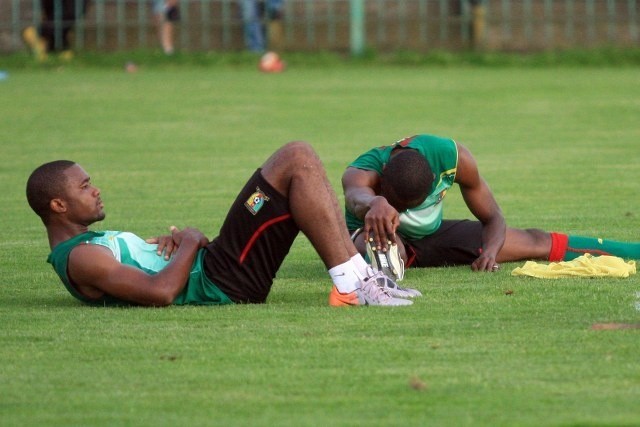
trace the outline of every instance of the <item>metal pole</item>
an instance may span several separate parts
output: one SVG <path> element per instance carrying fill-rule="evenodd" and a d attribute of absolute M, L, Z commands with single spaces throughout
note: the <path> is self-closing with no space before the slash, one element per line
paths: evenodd
<path fill-rule="evenodd" d="M 350 0 L 350 47 L 352 55 L 357 56 L 363 54 L 365 46 L 364 6 L 364 0 Z"/>
<path fill-rule="evenodd" d="M 137 11 L 138 17 L 137 21 L 138 23 L 138 41 L 139 47 L 147 47 L 147 31 L 148 27 L 147 16 L 147 6 L 145 2 L 141 0 L 137 0 Z"/>
<path fill-rule="evenodd" d="M 502 0 L 502 20 L 503 24 L 502 29 L 502 38 L 505 40 L 510 40 L 512 35 L 512 28 L 511 24 L 512 20 L 510 2 L 507 0 Z"/>
<path fill-rule="evenodd" d="M 98 49 L 104 48 L 105 40 L 105 9 L 104 0 L 96 0 L 95 10 L 96 16 L 96 45 Z"/>
<path fill-rule="evenodd" d="M 586 8 L 587 10 L 587 27 L 588 41 L 593 42 L 596 36 L 596 32 L 595 23 L 596 21 L 594 0 L 587 0 Z"/>
<path fill-rule="evenodd" d="M 226 49 L 230 47 L 232 42 L 231 23 L 232 21 L 230 0 L 222 0 L 222 22 L 222 49 Z"/>
<path fill-rule="evenodd" d="M 545 0 L 544 7 L 545 37 L 544 35 L 545 43 L 545 47 L 549 47 L 553 45 L 553 38 L 554 34 L 553 33 L 554 29 L 553 26 L 554 20 L 554 16 L 552 4 L 552 0 Z"/>
<path fill-rule="evenodd" d="M 200 0 L 201 27 L 201 50 L 207 50 L 210 46 L 211 37 L 210 32 L 212 26 L 211 21 L 210 2 L 207 0 Z"/>
<path fill-rule="evenodd" d="M 439 9 L 440 13 L 439 16 L 440 20 L 439 24 L 440 30 L 439 32 L 440 42 L 448 42 L 448 25 L 449 27 L 448 18 L 449 13 L 447 4 L 447 0 L 439 0 Z"/>
<path fill-rule="evenodd" d="M 419 22 L 420 40 L 422 43 L 426 43 L 428 39 L 427 34 L 427 29 L 428 25 L 427 20 L 427 7 L 426 0 L 420 0 L 419 7 Z"/>
<path fill-rule="evenodd" d="M 312 0 L 305 0 L 304 4 L 305 12 L 306 36 L 307 44 L 315 45 L 315 25 L 316 25 L 314 13 L 314 5 Z"/>
<path fill-rule="evenodd" d="M 14 41 L 19 40 L 19 35 L 21 30 L 19 25 L 20 19 L 20 15 L 19 11 L 20 11 L 18 0 L 12 0 L 11 16 L 12 22 L 12 35 L 11 39 L 12 41 L 11 48 L 17 48 L 19 45 Z M 33 22 L 36 22 L 34 18 Z"/>
<path fill-rule="evenodd" d="M 384 0 L 377 0 L 376 6 L 377 8 L 377 14 L 376 31 L 377 35 L 376 40 L 377 44 L 386 44 L 386 23 L 385 19 L 386 15 L 386 10 Z"/>
<path fill-rule="evenodd" d="M 50 50 L 60 50 L 63 45 L 63 15 L 63 6 L 61 0 L 54 0 L 53 17 L 54 33 L 53 42 L 54 46 L 50 46 Z"/>
<path fill-rule="evenodd" d="M 608 30 L 608 34 L 609 42 L 615 43 L 617 35 L 616 11 L 615 0 L 607 0 Z"/>
<path fill-rule="evenodd" d="M 629 30 L 630 36 L 632 41 L 638 41 L 638 30 L 637 15 L 637 11 L 636 0 L 628 0 Z"/>
<path fill-rule="evenodd" d="M 574 7 L 573 0 L 565 0 L 566 9 L 565 16 L 565 35 L 568 40 L 572 43 L 574 42 L 574 36 L 575 32 L 574 25 Z"/>
<path fill-rule="evenodd" d="M 125 5 L 123 0 L 117 0 L 116 5 L 117 32 L 117 50 L 123 50 L 126 45 L 126 22 Z"/>
<path fill-rule="evenodd" d="M 328 21 L 328 40 L 330 45 L 334 45 L 336 40 L 336 17 L 334 7 L 335 2 L 333 0 L 328 3 L 327 19 Z"/>

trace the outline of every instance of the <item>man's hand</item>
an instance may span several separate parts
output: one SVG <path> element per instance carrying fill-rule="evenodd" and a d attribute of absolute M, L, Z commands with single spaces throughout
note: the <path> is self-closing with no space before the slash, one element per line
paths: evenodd
<path fill-rule="evenodd" d="M 483 251 L 483 252 L 471 265 L 472 271 L 483 271 L 494 272 L 499 269 L 499 265 L 496 261 L 496 254 L 491 254 L 487 251 Z"/>
<path fill-rule="evenodd" d="M 370 208 L 364 218 L 364 229 L 366 241 L 370 241 L 378 250 L 386 251 L 388 246 L 396 243 L 396 237 L 395 233 L 400 223 L 399 218 L 399 214 L 396 209 L 392 207 L 384 197 L 380 196 L 376 196 L 370 203 Z"/>
<path fill-rule="evenodd" d="M 180 231 L 176 226 L 170 226 L 169 230 L 172 234 L 153 237 L 145 240 L 149 244 L 158 244 L 157 253 L 160 257 L 164 252 L 164 258 L 168 260 L 171 256 L 178 248 L 184 239 L 192 240 L 198 242 L 199 247 L 204 247 L 209 243 L 207 237 L 197 229 L 188 227 Z"/>
<path fill-rule="evenodd" d="M 363 228 L 365 241 L 370 241 L 377 250 L 386 251 L 390 243 L 396 243 L 396 231 L 400 223 L 398 211 L 390 204 L 386 198 L 378 195 L 380 184 L 380 177 L 377 172 L 348 167 L 342 178 L 342 182 L 347 209 L 364 222 Z"/>

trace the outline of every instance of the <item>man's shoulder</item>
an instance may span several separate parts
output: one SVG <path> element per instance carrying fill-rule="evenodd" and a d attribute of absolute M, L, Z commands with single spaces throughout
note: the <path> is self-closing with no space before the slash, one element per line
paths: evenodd
<path fill-rule="evenodd" d="M 371 170 L 380 173 L 384 164 L 389 161 L 390 151 L 390 147 L 383 146 L 381 147 L 377 147 L 370 149 L 359 156 L 347 166 L 364 170 Z"/>
<path fill-rule="evenodd" d="M 103 245 L 94 244 L 89 241 L 85 242 L 82 242 L 72 248 L 69 255 L 73 255 L 77 256 L 77 254 L 87 255 L 88 254 L 94 256 L 100 256 L 100 254 L 108 254 L 113 258 L 113 253 L 109 249 L 109 248 Z"/>
<path fill-rule="evenodd" d="M 89 244 L 80 244 L 71 249 L 69 256 L 69 261 L 68 268 L 75 270 L 81 269 L 91 271 L 99 271 L 100 267 L 104 267 L 118 262 L 113 253 L 109 248 L 101 245 Z"/>
<path fill-rule="evenodd" d="M 70 262 L 73 256 L 74 260 L 80 257 L 87 257 L 87 261 L 91 261 L 92 257 L 105 253 L 109 253 L 113 256 L 113 252 L 107 242 L 112 232 L 105 231 L 101 232 L 88 231 L 73 237 L 56 245 L 52 250 L 47 261 L 57 267 L 61 265 L 65 265 Z"/>

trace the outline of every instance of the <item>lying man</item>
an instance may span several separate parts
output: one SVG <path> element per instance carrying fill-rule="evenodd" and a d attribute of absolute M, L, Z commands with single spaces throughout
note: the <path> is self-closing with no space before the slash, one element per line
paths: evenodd
<path fill-rule="evenodd" d="M 467 148 L 451 139 L 430 135 L 415 135 L 401 140 L 391 145 L 371 149 L 360 156 L 348 166 L 342 177 L 342 183 L 345 196 L 347 226 L 360 253 L 364 254 L 369 241 L 369 253 L 397 253 L 406 266 L 423 267 L 467 264 L 475 271 L 496 271 L 499 267 L 499 263 L 524 260 L 545 260 L 554 261 L 571 260 L 585 253 L 596 255 L 604 254 L 635 259 L 640 258 L 640 243 L 627 243 L 548 232 L 537 229 L 519 229 L 507 227 L 501 211 L 489 187 L 479 173 L 476 162 Z M 447 192 L 454 184 L 458 184 L 467 207 L 479 221 L 459 220 L 443 220 L 443 202 Z M 394 264 L 394 257 L 390 256 L 389 264 Z"/>
<path fill-rule="evenodd" d="M 334 284 L 328 300 L 331 306 L 367 305 L 396 306 L 411 304 L 411 300 L 400 298 L 418 296 L 418 291 L 399 288 L 380 271 L 374 271 L 357 252 L 344 225 L 344 218 L 320 160 L 308 143 L 291 142 L 278 149 L 253 175 L 244 187 L 230 209 L 217 238 L 211 241 L 195 228 L 170 228 L 171 234 L 144 240 L 131 233 L 116 231 L 89 231 L 91 225 L 106 218 L 99 189 L 92 184 L 89 176 L 80 165 L 70 161 L 60 160 L 44 164 L 33 172 L 27 181 L 27 198 L 31 207 L 44 223 L 52 251 L 48 259 L 69 292 L 79 300 L 89 304 L 108 305 L 135 304 L 142 305 L 264 303 L 269 293 L 276 273 L 300 230 L 306 235 L 326 266 Z"/>

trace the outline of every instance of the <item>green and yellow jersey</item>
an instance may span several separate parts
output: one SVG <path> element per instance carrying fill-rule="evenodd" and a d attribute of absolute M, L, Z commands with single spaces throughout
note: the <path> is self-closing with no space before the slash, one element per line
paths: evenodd
<path fill-rule="evenodd" d="M 440 226 L 443 218 L 443 201 L 449 188 L 453 185 L 458 163 L 458 151 L 456 143 L 451 139 L 430 135 L 416 135 L 401 140 L 391 145 L 371 149 L 360 156 L 348 166 L 375 172 L 380 176 L 390 158 L 392 150 L 398 146 L 415 149 L 425 157 L 434 173 L 435 177 L 430 193 L 423 203 L 415 208 L 410 209 L 400 213 L 400 225 L 397 232 L 407 239 L 415 240 L 434 233 Z M 363 222 L 347 209 L 345 213 L 348 230 L 354 230 L 363 226 Z"/>

